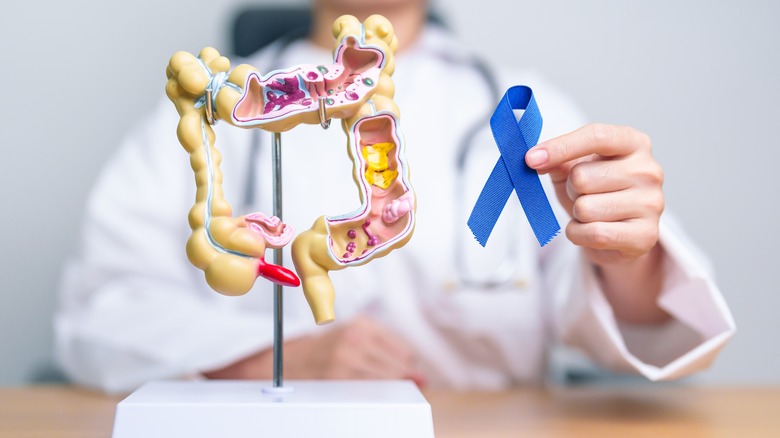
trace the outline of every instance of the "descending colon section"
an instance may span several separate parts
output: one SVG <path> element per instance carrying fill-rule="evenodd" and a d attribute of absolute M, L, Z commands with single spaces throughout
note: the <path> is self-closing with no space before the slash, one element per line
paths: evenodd
<path fill-rule="evenodd" d="M 334 319 L 335 290 L 329 276 L 330 271 L 363 264 L 373 259 L 384 256 L 394 249 L 404 245 L 411 237 L 414 227 L 415 198 L 409 180 L 409 172 L 405 156 L 405 146 L 400 128 L 398 107 L 393 100 L 394 86 L 391 77 L 394 67 L 393 53 L 397 45 L 390 23 L 375 16 L 367 19 L 362 28 L 354 17 L 341 18 L 333 28 L 337 39 L 345 34 L 363 32 L 366 36 L 366 44 L 384 49 L 385 60 L 376 80 L 372 80 L 373 93 L 370 99 L 352 114 L 345 118 L 342 125 L 348 137 L 348 150 L 354 166 L 353 174 L 361 194 L 361 204 L 355 211 L 339 216 L 318 218 L 311 229 L 302 233 L 294 240 L 292 252 L 296 270 L 301 277 L 304 292 L 318 324 L 328 323 Z"/>

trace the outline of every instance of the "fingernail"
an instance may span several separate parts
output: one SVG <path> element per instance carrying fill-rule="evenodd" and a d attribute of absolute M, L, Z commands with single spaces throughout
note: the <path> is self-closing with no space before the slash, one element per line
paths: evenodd
<path fill-rule="evenodd" d="M 526 155 L 526 162 L 530 167 L 535 168 L 541 166 L 547 162 L 549 157 L 546 149 L 540 149 L 532 148 Z"/>

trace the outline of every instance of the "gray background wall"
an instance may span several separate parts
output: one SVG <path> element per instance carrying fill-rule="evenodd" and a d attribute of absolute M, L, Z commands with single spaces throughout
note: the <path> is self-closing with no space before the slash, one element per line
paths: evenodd
<path fill-rule="evenodd" d="M 438 7 L 465 41 L 482 49 L 486 58 L 511 65 L 536 67 L 576 98 L 593 120 L 634 125 L 653 136 L 656 155 L 667 171 L 666 198 L 693 236 L 712 257 L 721 286 L 738 322 L 739 332 L 712 369 L 696 377 L 697 382 L 727 384 L 780 383 L 780 354 L 776 340 L 780 332 L 777 250 L 780 246 L 777 163 L 780 159 L 780 3 L 769 0 L 737 1 L 676 0 L 636 1 L 615 0 L 567 1 L 480 0 L 475 7 L 439 1 Z M 2 151 L 0 285 L 0 385 L 46 380 L 52 376 L 50 322 L 62 260 L 75 243 L 86 195 L 99 170 L 129 127 L 162 96 L 166 61 L 177 50 L 197 51 L 208 44 L 227 50 L 227 24 L 234 8 L 247 0 L 106 1 L 102 2 L 45 0 L 7 3 L 0 12 L 0 147 Z M 118 99 L 106 99 L 119 84 L 125 90 Z M 186 18 L 172 24 L 186 10 Z M 121 101 L 122 107 L 106 105 Z"/>

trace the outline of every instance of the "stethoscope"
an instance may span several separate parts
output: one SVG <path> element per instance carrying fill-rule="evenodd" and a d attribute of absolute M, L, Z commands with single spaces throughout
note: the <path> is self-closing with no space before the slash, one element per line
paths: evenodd
<path fill-rule="evenodd" d="M 497 266 L 488 272 L 484 269 L 474 269 L 467 259 L 466 248 L 472 238 L 468 233 L 457 231 L 454 237 L 454 263 L 457 282 L 466 290 L 494 290 L 509 283 L 517 270 L 520 257 L 519 245 L 506 244 L 505 253 L 499 257 L 500 261 Z M 471 53 L 462 54 L 427 48 L 431 55 L 455 66 L 471 68 L 479 75 L 488 90 L 491 102 L 498 102 L 501 97 L 498 82 L 493 72 L 485 61 L 475 54 Z M 257 201 L 256 186 L 256 165 L 262 146 L 262 134 L 260 130 L 252 130 L 249 153 L 247 161 L 248 165 L 244 186 L 244 194 L 240 211 L 247 212 Z M 469 127 L 458 145 L 456 160 L 456 171 L 459 176 L 465 176 L 469 155 L 476 143 L 477 136 L 488 127 L 489 119 L 493 110 L 478 119 Z M 295 29 L 272 43 L 270 71 L 276 70 L 282 67 L 278 63 L 287 49 L 295 42 L 306 37 L 306 29 Z M 464 217 L 462 227 L 466 230 L 465 215 L 473 207 L 465 203 L 466 178 L 456 176 L 454 183 L 455 197 L 455 218 Z M 518 225 L 510 222 L 502 235 L 511 242 L 517 242 L 519 238 Z"/>

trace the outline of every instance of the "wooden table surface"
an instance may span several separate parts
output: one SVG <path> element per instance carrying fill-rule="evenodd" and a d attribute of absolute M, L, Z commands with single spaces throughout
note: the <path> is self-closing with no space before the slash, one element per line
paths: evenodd
<path fill-rule="evenodd" d="M 588 437 L 780 437 L 780 387 L 764 388 L 696 388 L 672 386 L 621 388 L 580 388 L 545 390 L 524 389 L 495 393 L 456 393 L 445 391 L 425 391 L 426 396 L 433 408 L 434 426 L 437 438 L 538 436 L 553 437 L 565 436 Z M 34 386 L 15 388 L 0 388 L 0 438 L 110 438 L 115 406 L 123 397 L 105 395 L 87 390 L 64 386 Z"/>

